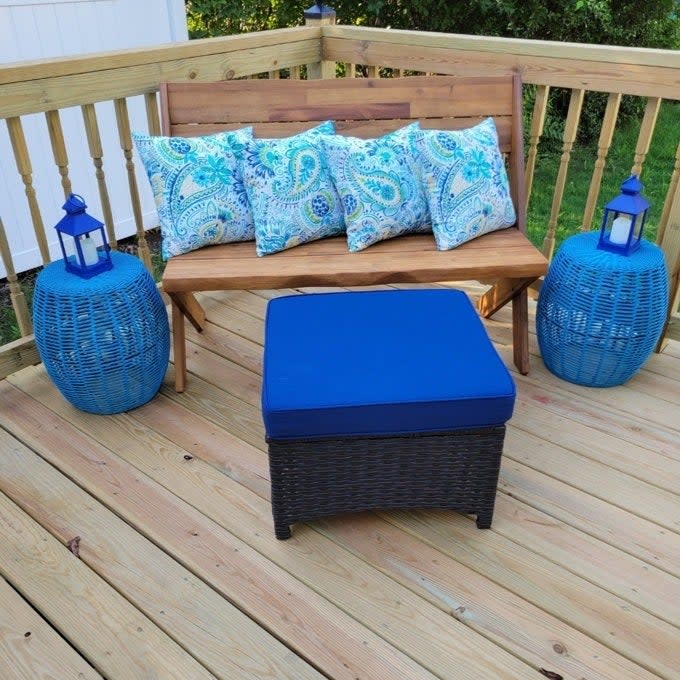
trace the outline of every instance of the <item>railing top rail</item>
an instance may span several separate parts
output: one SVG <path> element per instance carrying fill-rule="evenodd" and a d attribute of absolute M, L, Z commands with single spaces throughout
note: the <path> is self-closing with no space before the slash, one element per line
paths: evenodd
<path fill-rule="evenodd" d="M 661 67 L 680 69 L 680 50 L 605 45 L 483 36 L 461 34 L 378 28 L 359 26 L 330 25 L 321 27 L 323 38 L 345 38 L 397 43 L 473 51 L 543 57 L 549 56 L 590 61 Z"/>
<path fill-rule="evenodd" d="M 103 52 L 60 58 L 51 58 L 18 62 L 6 65 L 0 65 L 0 85 L 6 85 L 50 78 L 139 66 L 143 66 L 166 61 L 214 55 L 276 45 L 282 45 L 303 40 L 321 39 L 321 28 L 303 26 L 229 36 L 185 41 L 147 47 Z"/>

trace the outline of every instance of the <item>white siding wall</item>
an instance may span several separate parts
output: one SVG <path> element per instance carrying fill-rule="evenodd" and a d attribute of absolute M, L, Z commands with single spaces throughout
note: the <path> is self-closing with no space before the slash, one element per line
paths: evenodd
<path fill-rule="evenodd" d="M 154 45 L 187 39 L 183 0 L 0 0 L 0 63 L 73 55 Z M 41 264 L 22 182 L 17 172 L 5 122 L 0 124 L 0 214 L 7 232 L 16 270 L 23 271 Z M 61 208 L 64 200 L 58 171 L 54 163 L 44 114 L 22 117 L 33 168 L 33 180 L 48 237 L 52 241 L 53 255 L 60 257 L 53 226 L 64 214 Z M 135 233 L 133 215 L 127 200 L 115 200 L 129 195 L 126 174 L 119 143 L 112 103 L 96 104 L 104 152 L 103 165 L 110 194 L 118 239 Z M 74 108 L 62 112 L 62 123 L 69 156 L 69 173 L 74 191 L 85 198 L 90 213 L 103 221 L 93 164 L 90 159 L 80 109 Z M 135 155 L 138 180 L 146 228 L 156 225 L 156 213 L 146 177 Z M 146 116 L 142 97 L 127 100 L 133 129 L 146 131 Z M 6 274 L 0 262 L 0 278 Z"/>

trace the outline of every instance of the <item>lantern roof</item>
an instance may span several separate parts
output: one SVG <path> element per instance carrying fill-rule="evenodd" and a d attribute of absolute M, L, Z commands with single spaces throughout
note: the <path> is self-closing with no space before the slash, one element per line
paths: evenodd
<path fill-rule="evenodd" d="M 335 15 L 336 13 L 333 8 L 323 3 L 316 3 L 304 11 L 304 19 L 316 19 L 327 18 Z"/>
<path fill-rule="evenodd" d="M 642 213 L 650 207 L 649 201 L 640 194 L 644 187 L 637 175 L 632 175 L 620 185 L 621 193 L 604 206 L 608 210 L 633 215 L 637 215 Z"/>
<path fill-rule="evenodd" d="M 62 208 L 68 213 L 55 225 L 56 229 L 73 237 L 82 235 L 100 228 L 104 226 L 102 222 L 91 216 L 86 213 L 87 206 L 84 200 L 81 196 L 71 193 Z"/>

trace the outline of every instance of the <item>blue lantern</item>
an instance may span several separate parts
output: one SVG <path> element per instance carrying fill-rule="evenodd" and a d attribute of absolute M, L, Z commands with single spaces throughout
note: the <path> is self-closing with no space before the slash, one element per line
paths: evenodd
<path fill-rule="evenodd" d="M 315 3 L 314 5 L 303 11 L 303 13 L 305 20 L 315 20 L 324 19 L 332 17 L 335 17 L 336 13 L 333 8 L 322 3 Z"/>
<path fill-rule="evenodd" d="M 70 194 L 62 208 L 68 213 L 54 226 L 57 232 L 66 270 L 83 278 L 88 279 L 113 267 L 110 255 L 110 249 L 106 237 L 103 223 L 85 212 L 87 207 L 83 198 L 75 194 Z M 74 242 L 74 255 L 67 256 L 64 240 L 64 235 L 71 237 Z"/>
<path fill-rule="evenodd" d="M 640 194 L 644 187 L 636 175 L 632 175 L 621 184 L 621 194 L 609 202 L 605 207 L 598 245 L 599 249 L 627 256 L 639 249 L 647 213 L 650 205 L 646 198 Z"/>

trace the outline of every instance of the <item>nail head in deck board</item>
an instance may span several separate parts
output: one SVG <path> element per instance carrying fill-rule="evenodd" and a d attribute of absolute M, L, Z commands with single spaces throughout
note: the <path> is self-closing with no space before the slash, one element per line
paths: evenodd
<path fill-rule="evenodd" d="M 502 493 L 497 495 L 494 519 L 494 529 L 500 534 L 556 563 L 565 565 L 574 573 L 593 583 L 599 583 L 607 590 L 675 626 L 680 627 L 680 586 L 676 578 L 657 568 L 617 548 L 605 544 L 557 519 L 536 510 Z"/>
<path fill-rule="evenodd" d="M 608 544 L 619 548 L 632 555 L 673 575 L 680 579 L 680 536 L 642 518 L 635 516 L 549 476 L 514 461 L 503 460 L 498 488 L 512 497 L 548 515 L 556 518 Z"/>
<path fill-rule="evenodd" d="M 0 676 L 6 680 L 51 680 L 55 678 L 78 678 L 82 680 L 102 680 L 102 676 L 89 665 L 32 607 L 0 576 L 0 640 L 2 640 L 2 653 L 0 653 Z"/>
<path fill-rule="evenodd" d="M 267 629 L 276 631 L 278 637 L 322 671 L 334 678 L 351 680 L 364 674 L 374 678 L 400 677 L 431 680 L 432 675 L 414 661 L 234 536 L 100 445 L 71 427 L 62 432 L 46 426 L 47 422 L 59 422 L 59 417 L 40 405 L 22 401 L 22 408 L 15 414 L 15 423 L 23 419 L 22 436 L 68 476 L 77 476 L 81 485 L 94 494 L 143 534 L 172 553 L 189 569 L 231 600 Z M 120 442 L 120 417 L 99 418 L 71 409 L 47 380 L 47 389 L 39 384 L 40 398 L 47 398 L 61 417 L 72 418 L 81 426 L 95 429 L 98 422 L 112 442 Z M 146 446 L 135 437 L 129 436 L 129 450 Z M 511 668 L 505 675 L 509 678 L 523 679 L 523 674 Z M 41 439 L 47 428 L 53 448 L 46 447 Z M 12 378 L 28 378 L 26 387 L 32 382 L 29 370 Z M 193 542 L 186 541 L 193 530 L 201 534 Z M 101 459 L 106 461 L 106 478 L 101 475 Z M 2 408 L 12 410 L 5 397 Z M 55 443 L 56 436 L 62 437 L 62 442 Z M 146 514 L 139 509 L 154 509 Z"/>
<path fill-rule="evenodd" d="M 325 519 L 318 523 L 323 533 L 427 599 L 476 630 L 483 632 L 500 645 L 525 659 L 532 665 L 551 665 L 567 677 L 618 680 L 629 678 L 652 680 L 655 676 L 543 609 L 529 604 L 519 596 L 458 559 L 454 550 L 447 554 L 385 519 L 387 512 L 379 518 L 365 512 L 350 522 L 341 517 Z M 571 652 L 566 656 L 556 652 L 554 647 L 557 640 Z M 455 524 L 464 524 L 466 520 L 451 518 Z M 471 535 L 470 548 L 475 544 Z"/>
<path fill-rule="evenodd" d="M 455 517 L 429 512 L 408 513 L 397 511 L 383 516 L 395 525 L 423 538 L 431 545 L 448 554 L 545 610 L 549 610 L 565 622 L 651 672 L 669 678 L 680 665 L 680 649 L 677 644 L 677 628 L 623 601 L 597 586 L 575 576 L 561 566 L 520 548 L 513 542 L 497 534 L 476 539 L 472 525 L 458 521 Z M 645 631 L 645 646 L 639 644 L 640 631 Z"/>
<path fill-rule="evenodd" d="M 61 541 L 77 528 L 87 539 L 83 546 L 82 560 L 178 642 L 185 649 L 219 678 L 261 680 L 265 679 L 320 680 L 322 676 L 202 581 L 116 516 L 26 447 L 16 446 L 3 459 L 2 491 L 31 513 L 32 517 Z M 0 447 L 5 447 L 8 435 L 0 431 Z M 163 615 L 158 614 L 158 602 L 163 602 Z"/>
<path fill-rule="evenodd" d="M 117 422 L 116 435 L 100 420 L 76 413 L 63 404 L 53 390 L 45 390 L 40 387 L 41 398 L 57 396 L 52 400 L 62 416 L 78 421 L 87 421 L 95 436 L 121 456 L 158 478 L 161 483 L 207 514 L 214 505 L 220 506 L 211 514 L 232 533 L 254 541 L 258 552 L 279 563 L 283 569 L 296 575 L 367 627 L 366 634 L 372 628 L 419 663 L 439 675 L 450 676 L 454 669 L 465 677 L 524 678 L 527 668 L 513 657 L 466 629 L 450 630 L 450 619 L 438 612 L 421 606 L 420 600 L 397 588 L 398 596 L 391 593 L 395 588 L 392 581 L 371 570 L 327 541 L 322 542 L 323 548 L 306 549 L 296 556 L 281 550 L 271 530 L 270 506 L 245 488 L 241 492 L 230 478 L 219 475 L 228 487 L 216 494 L 213 482 L 204 490 L 200 461 L 188 469 L 169 460 L 160 465 L 148 461 L 153 451 L 168 450 L 167 442 L 152 446 L 148 436 L 140 442 L 138 426 L 128 433 L 125 416 L 106 418 Z M 331 565 L 326 580 L 322 570 L 309 564 L 315 550 L 331 551 L 320 563 Z M 292 611 L 310 615 L 310 607 L 299 603 Z M 210 548 L 211 555 L 224 555 L 224 551 Z M 248 545 L 244 542 L 238 550 L 248 553 Z M 111 474 L 116 461 L 108 461 L 108 469 Z M 486 652 L 480 657 L 476 656 L 478 650 L 486 647 Z M 84 483 L 86 472 L 80 469 L 80 478 Z M 160 468 L 167 470 L 176 469 L 165 476 Z M 31 423 L 27 422 L 25 431 L 32 431 Z M 209 535 L 211 523 L 203 533 Z M 213 527 L 212 536 L 220 534 Z M 209 547 L 203 541 L 202 551 Z M 231 498 L 240 499 L 232 504 Z M 350 581 L 346 584 L 342 574 Z"/>
<path fill-rule="evenodd" d="M 0 493 L 0 522 L 4 539 L 0 543 L 0 570 L 10 582 L 106 678 L 125 680 L 153 673 L 163 678 L 182 680 L 214 677 L 118 593 L 4 495 Z"/>
<path fill-rule="evenodd" d="M 610 619 L 617 632 L 616 638 L 608 643 L 611 647 L 643 665 L 658 663 L 662 668 L 664 663 L 672 665 L 672 645 L 662 646 L 668 658 L 664 657 L 664 653 L 658 650 L 659 659 L 650 660 L 650 652 L 637 650 L 629 636 L 628 619 L 632 628 L 654 631 L 654 636 L 657 641 L 668 637 L 668 625 L 633 609 L 630 613 L 620 612 L 612 605 L 613 597 L 602 593 L 588 583 L 573 577 L 560 568 L 556 568 L 560 578 L 551 581 L 552 576 L 538 557 L 532 561 L 537 563 L 536 567 L 529 570 L 533 577 L 528 577 L 530 583 L 532 578 L 547 579 L 541 589 L 523 591 L 523 596 L 528 597 L 527 592 L 533 593 L 533 597 L 538 599 L 542 606 L 548 606 L 541 599 L 544 593 L 562 591 L 567 588 L 570 596 L 558 598 L 561 608 L 560 616 L 575 626 L 584 626 L 587 633 L 601 641 L 608 638 L 604 629 L 608 629 Z M 475 535 L 473 543 L 487 544 L 488 537 Z M 589 616 L 584 618 L 578 611 L 577 605 L 580 601 L 584 612 L 590 612 Z M 595 612 L 591 611 L 593 601 L 598 603 Z M 521 562 L 522 558 L 519 552 L 515 557 Z M 609 615 L 600 613 L 609 611 Z M 132 446 L 131 442 L 124 449 Z M 492 579 L 497 580 L 497 574 Z M 508 544 L 501 541 L 501 545 Z"/>

